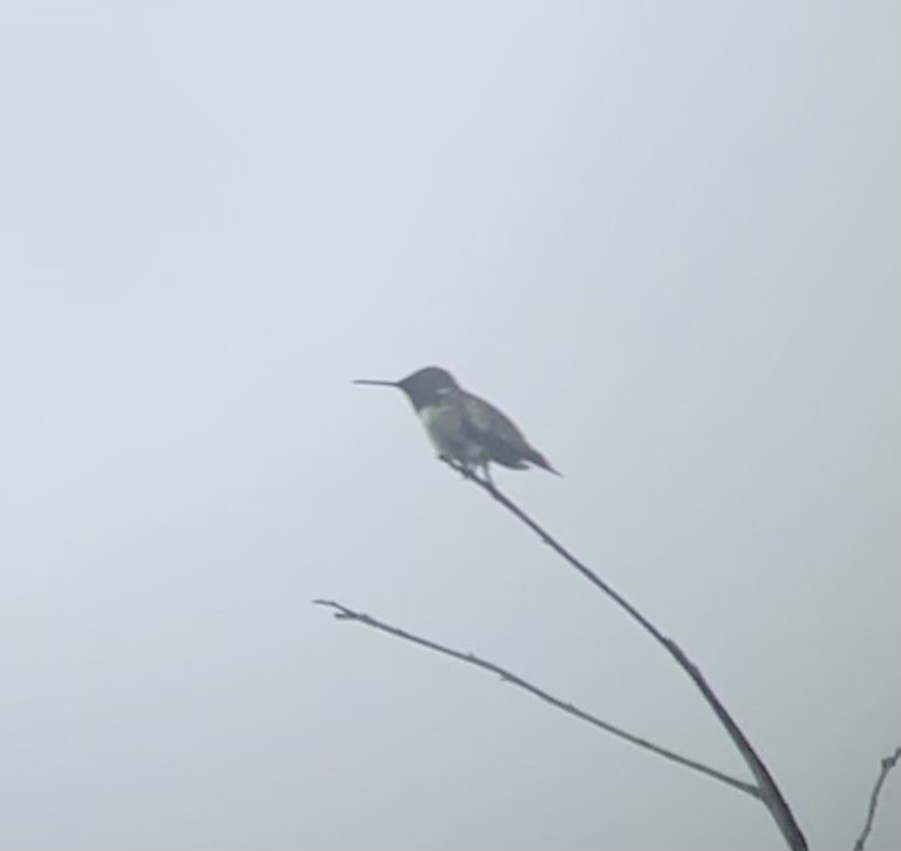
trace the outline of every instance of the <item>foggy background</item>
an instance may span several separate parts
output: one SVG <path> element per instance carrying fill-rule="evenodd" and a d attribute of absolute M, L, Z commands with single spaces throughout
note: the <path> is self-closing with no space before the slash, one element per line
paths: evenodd
<path fill-rule="evenodd" d="M 375 849 L 782 848 L 766 810 L 742 794 L 601 734 L 487 675 L 352 624 L 339 623 L 309 601 L 325 596 L 497 662 L 611 722 L 745 778 L 745 767 L 689 681 L 641 631 L 480 491 L 440 465 L 405 398 L 391 390 L 352 387 L 353 377 L 396 378 L 437 363 L 508 412 L 566 477 L 498 470 L 497 483 L 677 640 L 698 663 L 770 766 L 815 849 L 851 848 L 880 762 L 901 736 L 899 273 L 901 93 L 896 2 L 344 2 L 9 2 L 0 10 L 0 390 L 0 847 L 24 849 Z M 869 849 L 901 846 L 898 772 L 889 778 Z"/>

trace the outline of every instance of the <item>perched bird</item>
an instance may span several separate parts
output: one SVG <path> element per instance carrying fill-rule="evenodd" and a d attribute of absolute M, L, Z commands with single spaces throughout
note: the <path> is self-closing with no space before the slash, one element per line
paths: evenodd
<path fill-rule="evenodd" d="M 512 469 L 525 469 L 532 464 L 560 476 L 543 455 L 531 446 L 514 423 L 490 403 L 462 389 L 452 375 L 442 368 L 431 366 L 419 370 L 399 381 L 373 380 L 363 379 L 354 381 L 355 384 L 398 387 L 407 395 L 430 436 L 440 458 L 456 463 L 468 470 L 482 468 L 487 481 L 491 482 L 489 463 L 493 462 Z"/>

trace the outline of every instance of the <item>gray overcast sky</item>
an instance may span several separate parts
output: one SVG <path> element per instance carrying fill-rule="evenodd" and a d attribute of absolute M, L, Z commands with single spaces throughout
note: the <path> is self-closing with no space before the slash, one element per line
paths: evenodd
<path fill-rule="evenodd" d="M 0 847 L 24 849 L 382 849 L 781 848 L 781 840 L 762 808 L 738 793 L 611 739 L 480 673 L 328 616 L 308 601 L 326 596 L 495 660 L 610 721 L 744 777 L 744 767 L 686 678 L 615 609 L 478 491 L 438 464 L 406 400 L 392 391 L 351 387 L 352 377 L 397 377 L 434 362 L 509 412 L 566 477 L 500 471 L 499 483 L 690 651 L 770 764 L 816 849 L 851 848 L 879 762 L 901 737 L 900 508 L 901 12 L 896 2 L 381 2 L 6 2 L 0 11 L 0 389 L 0 683 Z M 891 777 L 870 849 L 901 847 L 900 776 Z"/>

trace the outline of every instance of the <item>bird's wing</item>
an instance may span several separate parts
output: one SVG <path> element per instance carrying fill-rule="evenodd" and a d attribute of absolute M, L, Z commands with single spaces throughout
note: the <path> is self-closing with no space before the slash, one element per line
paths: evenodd
<path fill-rule="evenodd" d="M 465 414 L 465 426 L 470 437 L 484 447 L 490 459 L 504 466 L 519 469 L 525 468 L 530 452 L 530 447 L 522 434 L 513 422 L 491 404 L 472 394 L 467 394 L 464 400 Z"/>
<path fill-rule="evenodd" d="M 464 426 L 469 436 L 483 447 L 489 460 L 513 469 L 525 469 L 531 463 L 557 475 L 561 475 L 540 452 L 530 445 L 522 433 L 512 421 L 496 408 L 484 400 L 468 392 L 464 397 Z"/>

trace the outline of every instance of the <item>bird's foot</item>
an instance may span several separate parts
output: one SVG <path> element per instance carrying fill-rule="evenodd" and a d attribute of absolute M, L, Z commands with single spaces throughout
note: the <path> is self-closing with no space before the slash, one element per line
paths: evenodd
<path fill-rule="evenodd" d="M 467 467 L 459 461 L 451 457 L 444 455 L 439 455 L 438 458 L 450 467 L 458 472 L 465 477 L 469 472 Z"/>

